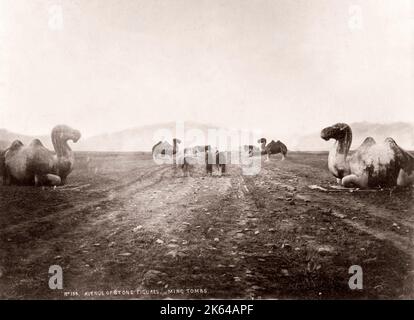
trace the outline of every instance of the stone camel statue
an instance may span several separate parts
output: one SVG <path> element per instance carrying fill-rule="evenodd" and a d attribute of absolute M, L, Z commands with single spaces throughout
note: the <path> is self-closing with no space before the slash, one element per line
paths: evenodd
<path fill-rule="evenodd" d="M 36 185 L 50 185 L 55 186 L 65 184 L 67 177 L 72 171 L 74 163 L 74 154 L 67 142 L 71 140 L 76 143 L 81 137 L 80 132 L 65 125 L 58 125 L 52 129 L 51 137 L 55 152 L 51 151 L 44 147 L 39 139 L 34 139 L 30 144 L 26 146 L 19 140 L 15 140 L 11 145 L 3 154 L 3 170 L 4 176 L 3 183 L 7 185 L 11 184 Z"/>
<path fill-rule="evenodd" d="M 377 144 L 372 137 L 367 137 L 359 148 L 351 155 L 349 153 L 352 142 L 352 131 L 349 125 L 342 123 L 338 123 L 325 128 L 321 132 L 321 138 L 325 140 L 334 139 L 335 143 L 329 153 L 328 160 L 328 167 L 330 172 L 336 177 L 338 182 L 346 187 L 350 187 L 354 186 L 364 188 L 407 186 L 414 183 L 414 157 L 397 145 L 393 138 L 386 138 L 384 142 Z"/>

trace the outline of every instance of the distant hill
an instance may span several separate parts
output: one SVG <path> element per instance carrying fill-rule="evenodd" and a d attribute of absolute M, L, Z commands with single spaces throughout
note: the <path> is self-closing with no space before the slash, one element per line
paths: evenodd
<path fill-rule="evenodd" d="M 193 122 L 187 122 L 181 123 L 182 127 L 174 122 L 170 122 L 132 128 L 116 132 L 102 134 L 90 137 L 82 137 L 76 144 L 70 143 L 71 148 L 76 151 L 103 151 L 107 152 L 126 151 L 151 151 L 154 144 L 161 140 L 166 140 L 172 143 L 172 139 L 176 137 L 183 140 L 185 136 L 189 137 L 198 136 L 201 138 L 197 139 L 190 138 L 189 145 L 203 145 L 206 143 L 205 138 L 208 134 L 208 131 L 212 129 L 218 132 L 226 129 L 216 126 Z M 0 129 L 0 149 L 6 148 L 12 141 L 17 139 L 21 140 L 24 144 L 28 144 L 33 138 L 39 138 L 47 148 L 53 149 L 50 136 L 34 137 L 19 134 L 10 132 L 4 129 Z"/>
<path fill-rule="evenodd" d="M 33 139 L 37 138 L 41 140 L 44 145 L 49 148 L 52 148 L 52 144 L 50 136 L 43 135 L 41 136 L 29 136 L 11 132 L 5 129 L 0 129 L 0 150 L 2 150 L 10 146 L 11 142 L 15 140 L 19 140 L 26 144 L 30 143 Z"/>
<path fill-rule="evenodd" d="M 414 124 L 402 122 L 398 122 L 387 124 L 383 124 L 364 122 L 359 122 L 350 124 L 353 134 L 353 141 L 351 149 L 357 148 L 363 141 L 366 137 L 371 136 L 378 142 L 382 141 L 387 137 L 391 137 L 395 139 L 398 144 L 403 148 L 409 150 L 414 150 Z M 297 138 L 291 149 L 305 151 L 321 151 L 328 150 L 332 144 L 321 139 L 320 136 L 320 131 Z"/>
<path fill-rule="evenodd" d="M 82 137 L 77 144 L 70 143 L 71 147 L 77 151 L 105 151 L 109 152 L 122 151 L 150 151 L 155 143 L 161 140 L 166 140 L 171 143 L 173 137 L 177 137 L 183 139 L 184 132 L 180 132 L 180 128 L 176 132 L 176 122 L 170 122 L 133 128 L 116 132 L 97 135 L 90 137 Z M 382 124 L 363 122 L 350 124 L 353 131 L 353 143 L 351 148 L 357 148 L 367 136 L 373 136 L 378 142 L 389 136 L 394 138 L 401 147 L 408 150 L 414 150 L 414 124 L 399 122 L 387 124 Z M 289 150 L 304 151 L 324 151 L 329 149 L 333 142 L 326 142 L 320 138 L 320 131 L 316 131 L 312 134 L 299 136 L 294 132 L 291 133 L 291 138 L 286 141 Z M 39 138 L 47 148 L 53 149 L 50 136 L 46 135 L 33 137 L 10 132 L 4 129 L 0 129 L 0 150 L 6 148 L 14 140 L 19 138 L 25 145 L 35 138 Z M 206 137 L 209 129 L 222 130 L 227 129 L 216 126 L 193 122 L 184 122 L 185 133 L 192 136 L 197 132 L 202 136 Z M 206 144 L 204 140 L 190 141 L 190 145 Z M 243 145 L 249 142 L 242 142 Z"/>
<path fill-rule="evenodd" d="M 176 137 L 183 140 L 183 133 L 179 127 L 177 130 L 175 122 L 171 122 L 167 123 L 164 123 L 127 129 L 121 131 L 99 135 L 80 140 L 76 145 L 73 145 L 74 150 L 85 151 L 151 151 L 154 144 L 161 140 L 166 140 L 172 143 L 172 139 Z M 193 122 L 184 122 L 185 133 L 191 130 L 197 130 L 201 134 L 206 135 L 209 129 L 220 129 L 219 127 Z M 194 141 L 194 144 L 202 143 L 202 141 Z"/>

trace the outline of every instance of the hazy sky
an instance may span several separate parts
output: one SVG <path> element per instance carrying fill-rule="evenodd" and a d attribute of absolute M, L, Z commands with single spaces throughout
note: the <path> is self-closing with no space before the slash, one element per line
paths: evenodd
<path fill-rule="evenodd" d="M 414 10 L 412 0 L 384 1 L 278 0 L 125 0 L 0 0 L 0 126 L 16 132 L 29 134 L 46 133 L 57 123 L 66 123 L 81 130 L 85 136 L 165 121 L 189 120 L 247 129 L 260 129 L 282 139 L 291 133 L 318 131 L 321 127 L 340 121 L 373 121 L 377 122 L 400 121 L 414 122 Z"/>

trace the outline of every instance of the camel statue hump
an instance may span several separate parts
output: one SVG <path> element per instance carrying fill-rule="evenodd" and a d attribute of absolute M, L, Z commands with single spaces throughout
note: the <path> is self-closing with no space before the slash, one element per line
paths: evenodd
<path fill-rule="evenodd" d="M 397 143 L 396 142 L 393 138 L 389 137 L 388 137 L 383 141 L 390 146 L 393 146 L 398 147 Z"/>
<path fill-rule="evenodd" d="M 376 143 L 375 139 L 371 137 L 367 137 L 363 142 L 361 146 L 364 147 L 369 147 L 375 145 Z"/>
<path fill-rule="evenodd" d="M 24 144 L 19 140 L 14 140 L 9 148 L 10 151 L 14 151 L 18 150 L 24 146 Z"/>
<path fill-rule="evenodd" d="M 31 147 L 44 147 L 44 146 L 40 140 L 39 139 L 35 139 L 28 145 Z"/>

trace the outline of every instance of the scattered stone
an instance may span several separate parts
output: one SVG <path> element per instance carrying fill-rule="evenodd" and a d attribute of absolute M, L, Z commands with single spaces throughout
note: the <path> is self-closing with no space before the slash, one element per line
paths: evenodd
<path fill-rule="evenodd" d="M 401 229 L 400 228 L 397 223 L 393 223 L 392 226 L 393 227 L 397 229 Z"/>
<path fill-rule="evenodd" d="M 141 225 L 136 226 L 133 230 L 133 232 L 136 232 L 143 228 L 143 226 Z"/>
<path fill-rule="evenodd" d="M 113 241 L 109 243 L 108 246 L 109 247 L 113 247 L 115 245 L 115 241 L 114 243 Z"/>
<path fill-rule="evenodd" d="M 62 256 L 58 255 L 59 256 L 55 256 L 54 259 L 62 259 Z"/>
<path fill-rule="evenodd" d="M 219 238 L 214 238 L 215 243 L 216 242 L 219 242 L 220 241 Z"/>
<path fill-rule="evenodd" d="M 290 250 L 292 248 L 290 244 L 288 243 L 283 243 L 281 247 L 282 249 L 286 249 Z"/>
<path fill-rule="evenodd" d="M 323 246 L 322 246 L 318 248 L 318 253 L 324 254 L 328 254 L 333 252 L 334 250 L 335 249 L 331 246 L 327 245 Z"/>
<path fill-rule="evenodd" d="M 177 251 L 175 250 L 171 250 L 173 251 L 169 251 L 166 255 L 167 256 L 172 256 L 170 257 L 175 258 L 177 255 Z"/>
<path fill-rule="evenodd" d="M 130 256 L 133 254 L 129 252 L 124 252 L 126 253 L 120 253 L 119 256 Z"/>
<path fill-rule="evenodd" d="M 97 243 L 93 244 L 93 246 L 98 247 L 100 246 L 100 243 Z"/>
<path fill-rule="evenodd" d="M 167 276 L 166 274 L 157 270 L 148 270 L 144 275 L 142 280 L 142 284 L 149 286 L 156 284 L 161 284 L 163 283 L 162 279 Z"/>
<path fill-rule="evenodd" d="M 260 233 L 257 229 L 254 233 L 256 235 Z"/>
<path fill-rule="evenodd" d="M 269 232 L 273 232 L 277 231 L 273 228 L 268 229 Z"/>
<path fill-rule="evenodd" d="M 318 190 L 326 192 L 328 191 L 328 189 L 321 187 L 317 185 L 310 185 L 307 187 L 313 190 Z"/>
<path fill-rule="evenodd" d="M 234 281 L 236 282 L 240 282 L 241 281 L 240 277 L 234 277 Z"/>
<path fill-rule="evenodd" d="M 306 195 L 298 194 L 296 194 L 295 198 L 296 196 L 296 200 L 297 199 L 307 202 L 311 202 L 311 197 Z"/>
<path fill-rule="evenodd" d="M 288 270 L 286 269 L 281 269 L 281 273 L 285 276 L 289 276 L 290 275 Z"/>
<path fill-rule="evenodd" d="M 252 289 L 256 291 L 256 290 L 260 290 L 264 288 L 256 285 L 254 285 L 250 288 Z"/>
<path fill-rule="evenodd" d="M 332 212 L 328 212 L 334 216 L 339 218 L 342 219 L 346 218 L 346 215 L 335 211 L 330 211 Z"/>
<path fill-rule="evenodd" d="M 156 242 L 158 244 L 164 244 L 164 241 L 160 239 L 157 239 Z"/>

